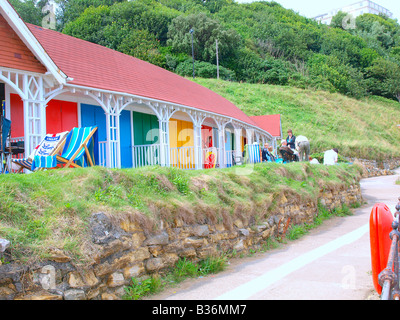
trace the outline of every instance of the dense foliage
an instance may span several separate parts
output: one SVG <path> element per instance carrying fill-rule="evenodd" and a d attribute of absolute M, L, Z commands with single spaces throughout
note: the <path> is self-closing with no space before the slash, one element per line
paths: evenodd
<path fill-rule="evenodd" d="M 320 24 L 283 7 L 275 2 L 263 1 L 244 4 L 237 3 L 232 0 L 57 0 L 58 5 L 57 26 L 59 31 L 132 55 L 177 73 L 188 76 L 192 74 L 192 42 L 190 30 L 194 29 L 193 38 L 196 76 L 217 78 L 216 57 L 216 40 L 218 40 L 218 54 L 221 78 L 233 81 L 255 83 L 263 83 L 320 89 L 359 98 L 371 95 L 377 95 L 400 101 L 400 26 L 398 22 L 383 16 L 367 14 L 357 17 L 354 23 L 350 23 L 342 11 L 334 17 L 330 26 Z M 34 19 L 32 7 L 43 6 L 43 1 L 28 0 L 21 5 L 18 0 L 11 0 L 25 21 L 37 23 L 38 18 Z"/>

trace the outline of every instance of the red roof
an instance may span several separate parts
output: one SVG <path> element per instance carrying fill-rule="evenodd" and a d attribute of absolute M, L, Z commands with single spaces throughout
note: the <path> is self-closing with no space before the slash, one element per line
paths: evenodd
<path fill-rule="evenodd" d="M 69 83 L 75 85 L 135 95 L 186 106 L 234 118 L 251 125 L 258 126 L 246 114 L 229 101 L 212 91 L 194 82 L 152 64 L 133 57 L 99 45 L 54 31 L 33 25 L 26 24 L 52 60 L 68 77 L 73 78 Z"/>
<path fill-rule="evenodd" d="M 264 130 L 268 132 L 274 137 L 281 137 L 282 130 L 281 129 L 281 116 L 280 114 L 276 114 L 274 115 L 253 116 L 249 117 L 257 124 L 257 126 Z"/>

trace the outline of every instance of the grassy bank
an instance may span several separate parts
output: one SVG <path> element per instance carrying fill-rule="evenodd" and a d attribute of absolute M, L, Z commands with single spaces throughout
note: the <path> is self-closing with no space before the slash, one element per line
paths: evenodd
<path fill-rule="evenodd" d="M 400 146 L 397 142 L 400 129 L 396 127 L 400 122 L 400 103 L 379 97 L 374 97 L 358 100 L 335 93 L 278 86 L 261 84 L 235 83 L 211 79 L 196 79 L 197 83 L 209 88 L 228 99 L 250 116 L 257 115 L 281 114 L 283 134 L 286 136 L 287 129 L 292 128 L 295 135 L 306 135 L 311 143 L 312 153 L 318 153 L 332 148 L 337 147 L 342 155 L 367 159 L 379 160 L 400 156 Z"/>
<path fill-rule="evenodd" d="M 45 259 L 50 248 L 60 248 L 78 262 L 90 261 L 91 249 L 91 239 L 89 227 L 89 219 L 92 213 L 103 212 L 112 214 L 116 221 L 120 219 L 133 219 L 149 232 L 158 229 L 161 220 L 173 222 L 177 218 L 186 223 L 221 222 L 228 224 L 236 218 L 252 219 L 256 222 L 266 218 L 274 210 L 275 200 L 282 194 L 289 198 L 308 199 L 316 199 L 321 187 L 333 188 L 352 183 L 361 173 L 361 168 L 355 165 L 322 166 L 305 163 L 293 163 L 286 165 L 270 163 L 257 165 L 249 168 L 241 167 L 211 170 L 185 171 L 173 168 L 149 167 L 137 169 L 114 170 L 98 167 L 83 169 L 54 170 L 26 175 L 0 175 L 0 237 L 11 240 L 11 254 L 14 259 L 27 262 Z"/>

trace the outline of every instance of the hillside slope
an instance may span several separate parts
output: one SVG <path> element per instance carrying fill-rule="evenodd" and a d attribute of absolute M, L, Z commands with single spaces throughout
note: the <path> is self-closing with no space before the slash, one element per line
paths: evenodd
<path fill-rule="evenodd" d="M 196 82 L 218 93 L 232 102 L 250 116 L 272 114 L 281 114 L 283 135 L 286 135 L 287 129 L 291 128 L 295 135 L 305 135 L 311 141 L 311 153 L 322 152 L 330 148 L 337 147 L 341 155 L 346 156 L 377 160 L 396 157 L 400 156 L 400 146 L 398 142 L 400 130 L 397 126 L 400 122 L 400 103 L 383 98 L 374 96 L 358 100 L 336 93 L 290 87 L 260 84 L 236 83 L 212 79 L 204 79 L 196 78 Z"/>

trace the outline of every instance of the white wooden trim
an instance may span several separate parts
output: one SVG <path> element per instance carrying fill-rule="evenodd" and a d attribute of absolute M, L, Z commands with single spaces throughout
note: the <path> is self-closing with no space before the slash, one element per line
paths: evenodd
<path fill-rule="evenodd" d="M 0 0 L 0 12 L 4 18 L 24 43 L 41 63 L 42 63 L 55 79 L 61 84 L 65 84 L 67 81 L 67 76 L 62 72 L 48 55 L 44 49 L 37 40 L 27 26 L 7 0 Z"/>

